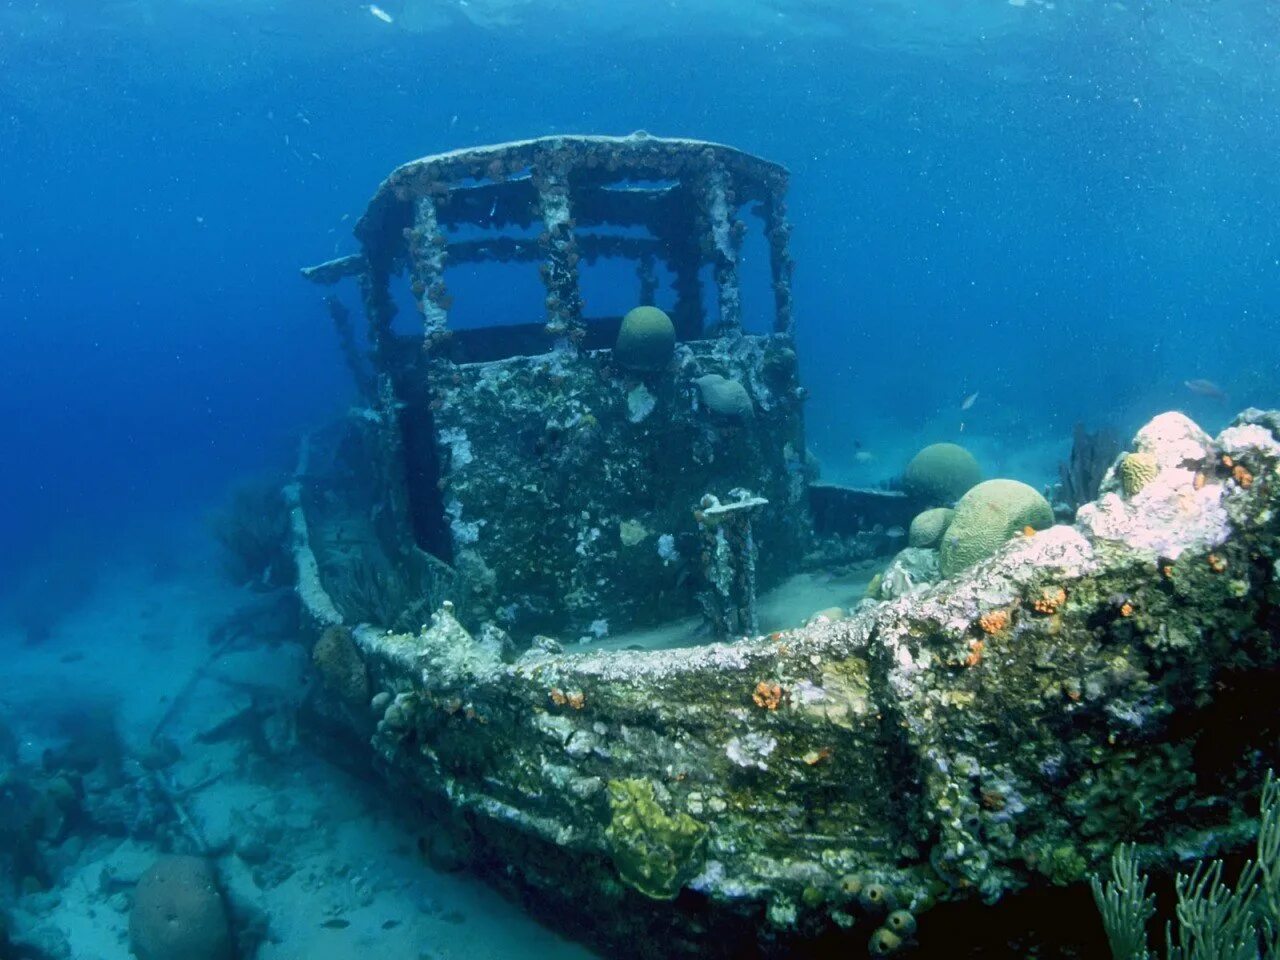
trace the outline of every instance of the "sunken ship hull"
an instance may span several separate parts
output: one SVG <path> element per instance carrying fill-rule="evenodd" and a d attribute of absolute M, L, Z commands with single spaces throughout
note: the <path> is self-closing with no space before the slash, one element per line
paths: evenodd
<path fill-rule="evenodd" d="M 1280 416 L 1251 410 L 1215 439 L 1174 413 L 1156 419 L 1134 438 L 1128 454 L 1151 466 L 1140 490 L 1125 481 L 1123 455 L 1076 522 L 1028 532 L 950 580 L 761 637 L 755 629 L 755 593 L 801 567 L 815 538 L 792 335 L 781 171 L 723 147 L 636 137 L 564 138 L 451 154 L 408 165 L 382 186 L 358 232 L 366 252 L 309 271 L 314 280 L 359 279 L 371 331 L 371 364 L 357 367 L 369 406 L 348 423 L 310 438 L 289 491 L 299 597 L 315 635 L 315 726 L 367 756 L 391 788 L 421 805 L 425 849 L 438 863 L 470 866 L 616 957 L 874 956 L 976 936 L 972 910 L 956 921 L 955 905 L 1070 901 L 1120 842 L 1137 842 L 1151 861 L 1211 855 L 1243 845 L 1256 827 L 1249 801 L 1276 754 L 1280 532 Z M 572 271 L 592 242 L 575 233 L 612 216 L 646 223 L 677 279 L 712 271 L 720 294 L 712 323 L 696 315 L 701 296 L 676 299 L 672 359 L 659 370 L 624 372 L 610 352 L 619 320 L 584 321 Z M 511 335 L 448 333 L 441 224 L 468 210 L 500 210 L 518 194 L 508 219 L 540 217 L 547 322 Z M 745 334 L 736 322 L 736 209 L 758 204 L 772 245 L 778 325 L 769 334 Z M 580 642 L 699 610 L 718 641 L 673 649 L 595 649 Z M 393 334 L 387 285 L 397 271 L 410 278 L 424 330 Z M 697 381 L 712 374 L 741 384 L 751 401 L 750 417 L 713 410 Z M 603 185 L 627 176 L 662 183 L 606 216 Z M 822 488 L 823 514 L 840 512 Z"/>

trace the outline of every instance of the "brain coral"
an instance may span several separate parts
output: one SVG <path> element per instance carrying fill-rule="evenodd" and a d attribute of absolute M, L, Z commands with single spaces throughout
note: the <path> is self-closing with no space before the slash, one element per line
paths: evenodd
<path fill-rule="evenodd" d="M 908 494 L 921 502 L 937 506 L 951 504 L 981 480 L 981 471 L 976 460 L 965 448 L 953 443 L 936 443 L 923 448 L 909 462 L 903 473 L 903 487 Z"/>
<path fill-rule="evenodd" d="M 926 510 L 917 515 L 911 522 L 908 534 L 908 546 L 920 548 L 936 548 L 941 541 L 947 527 L 953 518 L 954 512 L 951 508 L 941 507 Z"/>
<path fill-rule="evenodd" d="M 630 369 L 650 371 L 664 369 L 673 355 L 676 339 L 674 325 L 668 316 L 661 310 L 652 306 L 640 306 L 629 311 L 623 318 L 614 350 L 614 357 L 619 364 Z"/>
<path fill-rule="evenodd" d="M 742 418 L 751 417 L 755 410 L 750 396 L 739 380 L 726 378 L 718 374 L 709 374 L 696 379 L 703 400 L 707 407 L 715 413 L 725 417 Z"/>
<path fill-rule="evenodd" d="M 139 960 L 232 960 L 231 935 L 225 906 L 209 862 L 203 858 L 187 856 L 164 856 L 143 874 L 136 887 L 129 922 L 130 945 Z"/>
<path fill-rule="evenodd" d="M 943 575 L 948 577 L 993 554 L 1000 546 L 1023 528 L 1044 529 L 1054 525 L 1053 509 L 1041 494 L 1026 484 L 1014 480 L 996 479 L 980 483 L 967 492 L 956 505 L 955 514 L 943 538 L 941 548 L 941 567 Z"/>
<path fill-rule="evenodd" d="M 1127 453 L 1121 461 L 1119 471 L 1123 490 L 1126 497 L 1132 497 L 1155 478 L 1158 472 L 1158 466 L 1155 456 L 1149 453 Z"/>

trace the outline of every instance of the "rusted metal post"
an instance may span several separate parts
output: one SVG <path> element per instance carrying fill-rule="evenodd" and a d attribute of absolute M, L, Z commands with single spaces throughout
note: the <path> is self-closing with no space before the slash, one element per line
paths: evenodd
<path fill-rule="evenodd" d="M 447 243 L 439 224 L 435 199 L 428 194 L 416 198 L 414 209 L 414 224 L 407 237 L 412 292 L 423 319 L 423 347 L 429 350 L 448 337 L 448 308 L 451 302 L 444 283 L 444 271 Z"/>
<path fill-rule="evenodd" d="M 734 199 L 728 175 L 723 166 L 716 163 L 705 177 L 703 202 L 710 242 L 710 251 L 718 289 L 719 315 L 718 332 L 721 336 L 741 329 L 741 301 L 738 260 L 746 225 L 734 219 Z"/>
<path fill-rule="evenodd" d="M 361 297 L 368 327 L 372 361 L 378 370 L 385 369 L 388 360 L 386 352 L 390 339 L 392 322 L 397 311 L 389 291 L 389 279 L 386 269 L 371 263 L 358 275 Z"/>
<path fill-rule="evenodd" d="M 377 377 L 374 411 L 376 415 L 371 428 L 376 439 L 372 466 L 379 476 L 379 483 L 384 493 L 387 516 L 378 518 L 375 522 L 380 527 L 385 523 L 384 540 L 386 544 L 402 544 L 402 533 L 413 529 L 405 465 L 404 443 L 400 420 L 402 404 L 391 375 L 382 371 Z"/>
<path fill-rule="evenodd" d="M 786 186 L 785 179 L 780 183 L 773 184 L 768 201 L 763 206 L 766 236 L 769 246 L 772 281 L 775 303 L 774 332 L 790 336 L 794 335 L 794 319 L 791 286 L 794 262 L 789 247 L 791 228 L 786 216 L 787 211 L 784 197 Z"/>
<path fill-rule="evenodd" d="M 578 270 L 578 254 L 567 177 L 564 169 L 568 164 L 568 160 L 555 153 L 539 159 L 533 170 L 533 179 L 538 192 L 538 209 L 544 224 L 543 243 L 547 254 L 541 272 L 546 289 L 547 333 L 555 338 L 562 338 L 577 346 L 585 334 Z"/>
<path fill-rule="evenodd" d="M 718 639 L 734 639 L 758 631 L 756 569 L 758 548 L 754 538 L 752 516 L 769 501 L 738 488 L 729 494 L 736 499 L 723 503 L 710 493 L 703 497 L 694 514 L 703 537 L 703 573 L 708 586 L 699 597 L 707 621 Z"/>

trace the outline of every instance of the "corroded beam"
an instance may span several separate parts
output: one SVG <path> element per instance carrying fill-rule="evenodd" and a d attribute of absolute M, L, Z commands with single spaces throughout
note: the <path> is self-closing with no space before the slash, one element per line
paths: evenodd
<path fill-rule="evenodd" d="M 547 333 L 554 338 L 564 338 L 575 344 L 580 342 L 583 331 L 583 305 L 579 286 L 577 241 L 575 235 L 567 173 L 568 161 L 564 156 L 553 152 L 539 155 L 534 168 L 534 179 L 538 194 L 538 204 L 544 227 L 541 240 L 546 256 L 541 273 L 547 293 L 546 299 Z"/>
<path fill-rule="evenodd" d="M 349 277 L 357 277 L 366 271 L 367 264 L 363 255 L 355 254 L 337 258 L 309 267 L 302 268 L 301 272 L 304 278 L 323 285 L 331 285 Z"/>
<path fill-rule="evenodd" d="M 451 301 L 444 283 L 444 269 L 447 256 L 447 243 L 438 221 L 436 201 L 432 195 L 418 197 L 415 203 L 414 225 L 407 235 L 411 290 L 422 316 L 424 348 L 430 349 L 448 336 L 448 310 Z"/>
<path fill-rule="evenodd" d="M 782 181 L 771 193 L 761 210 L 765 223 L 765 233 L 769 248 L 771 274 L 775 305 L 774 331 L 789 336 L 794 334 L 794 316 L 792 296 L 792 281 L 794 262 L 789 248 L 791 228 L 786 216 L 785 181 Z"/>
<path fill-rule="evenodd" d="M 714 164 L 703 180 L 701 203 L 707 231 L 707 251 L 712 263 L 718 290 L 719 317 L 718 327 L 721 334 L 741 329 L 741 298 L 738 262 L 746 226 L 735 217 L 736 199 L 729 177 L 723 167 Z"/>

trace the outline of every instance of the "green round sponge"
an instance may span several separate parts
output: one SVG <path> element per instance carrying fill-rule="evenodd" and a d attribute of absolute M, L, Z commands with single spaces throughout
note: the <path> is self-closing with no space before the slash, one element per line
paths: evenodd
<path fill-rule="evenodd" d="M 995 553 L 1000 546 L 1024 528 L 1045 529 L 1053 525 L 1054 519 L 1052 508 L 1043 496 L 1028 484 L 1006 479 L 996 479 L 980 483 L 968 491 L 957 503 L 954 516 L 944 535 L 941 546 L 941 569 L 944 577 L 948 577 Z"/>
<path fill-rule="evenodd" d="M 981 480 L 981 471 L 975 457 L 964 448 L 954 443 L 935 443 L 924 448 L 913 457 L 904 470 L 903 486 L 908 495 L 924 503 L 939 506 L 953 503 Z"/>
<path fill-rule="evenodd" d="M 620 365 L 634 370 L 653 371 L 665 368 L 673 354 L 676 340 L 675 329 L 671 319 L 661 310 L 652 306 L 640 306 L 629 311 L 623 318 L 614 350 L 614 357 Z"/>
<path fill-rule="evenodd" d="M 711 411 L 723 417 L 740 419 L 751 417 L 755 411 L 752 399 L 740 381 L 724 377 L 718 374 L 708 374 L 694 380 L 700 390 L 702 400 Z"/>
<path fill-rule="evenodd" d="M 937 548 L 954 515 L 954 509 L 943 507 L 927 509 L 916 516 L 911 522 L 908 533 L 908 543 L 909 547 L 928 548 Z"/>

